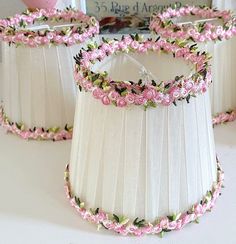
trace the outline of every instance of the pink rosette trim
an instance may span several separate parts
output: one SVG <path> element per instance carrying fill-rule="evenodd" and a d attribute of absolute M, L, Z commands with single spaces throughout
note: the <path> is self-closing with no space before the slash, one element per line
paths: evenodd
<path fill-rule="evenodd" d="M 83 43 L 87 40 L 91 38 L 95 35 L 99 33 L 99 22 L 93 17 L 87 16 L 82 12 L 78 10 L 71 8 L 66 8 L 65 10 L 49 9 L 38 9 L 32 12 L 27 10 L 21 14 L 17 14 L 13 17 L 2 19 L 0 19 L 0 41 L 3 41 L 9 43 L 9 45 L 14 44 L 17 46 L 21 45 L 25 46 L 34 47 L 53 45 L 62 45 L 71 46 L 77 44 Z M 46 27 L 38 30 L 33 28 L 35 23 L 48 25 L 48 22 L 55 23 L 62 27 L 58 28 L 49 27 L 49 29 Z M 64 25 L 69 22 L 68 26 L 62 26 Z"/>
<path fill-rule="evenodd" d="M 226 124 L 224 123 L 232 122 L 236 120 L 236 109 L 232 110 L 228 110 L 230 111 L 220 113 L 213 117 L 213 126 L 221 124 Z"/>
<path fill-rule="evenodd" d="M 168 8 L 167 10 L 159 14 L 154 14 L 150 24 L 149 28 L 157 34 L 165 38 L 177 39 L 184 40 L 191 40 L 197 42 L 217 41 L 218 40 L 229 39 L 236 35 L 236 20 L 234 15 L 231 11 L 223 10 L 224 11 L 209 8 L 209 7 L 186 6 L 176 9 Z M 205 21 L 201 21 L 191 24 L 189 22 L 185 24 L 174 23 L 173 19 L 176 18 L 184 17 L 187 16 L 197 16 L 201 18 L 208 19 L 215 19 L 222 20 L 222 24 L 218 25 Z"/>
<path fill-rule="evenodd" d="M 59 127 L 54 127 L 47 129 L 41 127 L 39 128 L 36 127 L 32 129 L 27 129 L 23 124 L 10 121 L 4 112 L 3 107 L 0 107 L 0 125 L 8 132 L 17 135 L 23 139 L 28 140 L 50 140 L 55 141 L 68 140 L 72 139 L 73 129 L 73 128 L 66 125 L 64 129 L 60 129 Z"/>
<path fill-rule="evenodd" d="M 219 163 L 217 158 L 217 182 L 213 184 L 212 189 L 208 191 L 206 195 L 202 199 L 199 203 L 194 204 L 187 212 L 183 213 L 174 214 L 170 216 L 158 218 L 153 224 L 142 219 L 136 218 L 133 222 L 123 216 L 121 217 L 114 214 L 107 213 L 102 210 L 98 208 L 94 209 L 86 209 L 85 204 L 82 200 L 77 197 L 73 196 L 71 191 L 69 169 L 69 165 L 66 166 L 65 175 L 65 188 L 66 196 L 69 201 L 71 205 L 78 213 L 83 219 L 95 224 L 99 227 L 97 228 L 103 227 L 108 230 L 111 230 L 115 232 L 125 236 L 129 234 L 137 236 L 142 236 L 145 234 L 158 234 L 162 237 L 165 232 L 169 232 L 175 230 L 179 230 L 183 228 L 186 224 L 193 222 L 198 222 L 199 217 L 203 216 L 206 212 L 211 210 L 214 206 L 217 198 L 219 197 L 222 186 L 223 186 L 224 174 Z"/>
<path fill-rule="evenodd" d="M 210 65 L 209 66 L 210 55 L 204 52 L 199 52 L 193 47 L 187 45 L 181 46 L 176 43 L 158 39 L 154 40 L 150 39 L 144 40 L 138 35 L 123 36 L 122 40 L 110 40 L 103 39 L 103 41 L 99 46 L 95 43 L 88 44 L 88 50 L 81 50 L 79 54 L 75 57 L 76 64 L 75 68 L 74 77 L 79 89 L 91 93 L 93 97 L 99 100 L 105 105 L 114 105 L 121 108 L 132 105 L 140 105 L 146 108 L 151 107 L 155 107 L 160 104 L 161 105 L 168 106 L 172 104 L 176 105 L 176 102 L 185 99 L 188 103 L 190 98 L 206 92 L 212 81 Z M 165 81 L 145 80 L 133 81 L 129 80 L 123 81 L 116 81 L 109 77 L 107 72 L 100 72 L 96 73 L 92 71 L 92 67 L 96 62 L 100 62 L 108 56 L 115 54 L 132 52 L 137 53 L 147 53 L 148 51 L 157 52 L 167 52 L 173 55 L 173 59 L 178 58 L 182 58 L 188 63 L 192 64 L 195 69 L 195 73 L 187 77 L 181 76 L 177 76 L 170 80 Z"/>

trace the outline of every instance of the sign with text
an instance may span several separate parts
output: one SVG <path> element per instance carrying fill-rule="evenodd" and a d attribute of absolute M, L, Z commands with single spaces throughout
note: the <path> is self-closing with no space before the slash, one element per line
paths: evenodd
<path fill-rule="evenodd" d="M 80 4 L 82 4 L 86 10 L 87 14 L 94 16 L 100 21 L 100 30 L 102 34 L 110 34 L 114 33 L 119 34 L 142 33 L 149 33 L 149 26 L 150 16 L 155 12 L 160 12 L 170 7 L 174 8 L 175 7 L 179 8 L 185 5 L 202 5 L 211 6 L 212 0 L 152 0 L 80 0 Z"/>
<path fill-rule="evenodd" d="M 86 12 L 91 15 L 95 16 L 100 19 L 109 16 L 121 17 L 126 16 L 134 15 L 142 17 L 148 17 L 154 12 L 159 12 L 169 7 L 175 7 L 173 6 L 180 7 L 186 5 L 186 4 L 191 5 L 197 4 L 198 5 L 204 5 L 211 6 L 211 0 L 178 0 L 180 1 L 172 0 L 134 0 L 128 0 L 130 1 L 124 0 L 87 0 L 85 4 L 86 4 Z"/>

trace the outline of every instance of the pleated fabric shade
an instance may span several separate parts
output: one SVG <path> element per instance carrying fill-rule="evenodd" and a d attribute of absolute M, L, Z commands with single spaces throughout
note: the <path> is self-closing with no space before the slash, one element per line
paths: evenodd
<path fill-rule="evenodd" d="M 26 139 L 51 139 L 55 140 L 70 139 L 72 135 L 71 130 L 73 124 L 75 107 L 76 89 L 73 76 L 73 69 L 74 67 L 73 58 L 80 49 L 86 42 L 91 40 L 93 36 L 97 34 L 99 30 L 98 23 L 94 18 L 88 16 L 77 10 L 68 8 L 64 10 L 38 10 L 34 12 L 27 11 L 24 15 L 17 15 L 9 19 L 4 19 L 0 21 L 4 27 L 0 36 L 3 41 L 3 57 L 1 87 L 1 97 L 2 101 L 1 122 L 6 129 Z M 15 32 L 12 32 L 11 25 L 11 21 L 15 26 Z M 21 26 L 21 21 L 26 21 L 25 26 Z"/>
<path fill-rule="evenodd" d="M 225 110 L 230 108 L 235 110 L 236 106 L 236 68 L 235 70 L 236 62 L 236 37 L 233 38 L 215 45 L 216 47 L 213 54 L 214 60 L 213 67 L 215 76 L 214 80 L 218 81 L 217 80 L 217 75 L 219 78 L 218 85 L 211 88 L 213 92 L 212 97 L 213 107 L 217 107 L 224 106 L 214 112 L 227 111 Z M 236 13 L 236 2 L 233 0 L 212 0 L 212 6 L 222 10 L 230 10 L 234 12 L 234 16 Z M 218 91 L 218 94 L 225 94 L 219 100 L 214 94 L 214 89 L 217 89 L 217 86 L 219 90 L 223 91 L 223 93 Z"/>
<path fill-rule="evenodd" d="M 224 112 L 232 109 L 236 109 L 236 72 L 235 68 L 236 62 L 236 47 L 235 49 L 236 41 L 236 37 L 234 37 L 229 40 L 224 40 L 220 42 L 216 43 L 211 43 L 204 45 L 198 45 L 201 46 L 211 54 L 213 58 L 212 61 L 212 66 L 213 84 L 210 89 L 210 96 L 211 100 L 212 112 L 214 115 L 218 113 Z"/>
<path fill-rule="evenodd" d="M 155 25 L 155 19 L 150 26 L 152 30 L 166 38 L 173 38 L 173 34 L 175 36 L 179 35 L 178 39 L 185 40 L 186 38 L 191 38 L 196 42 L 192 42 L 192 44 L 197 43 L 200 50 L 209 52 L 212 56 L 212 66 L 213 84 L 210 89 L 210 93 L 212 112 L 215 115 L 222 112 L 225 112 L 232 109 L 236 109 L 236 73 L 235 69 L 236 61 L 235 55 L 236 51 L 235 47 L 236 41 L 236 21 L 233 13 L 228 13 L 228 11 L 233 9 L 233 4 L 228 1 L 228 4 L 222 3 L 226 1 L 214 1 L 214 7 L 220 7 L 222 10 L 215 11 L 207 9 L 203 9 L 196 7 L 188 7 L 193 9 L 192 15 L 188 9 L 180 8 L 178 16 L 174 13 L 169 14 L 172 10 L 168 10 L 162 14 L 163 18 L 159 23 L 162 21 L 172 21 L 172 24 L 165 29 L 161 27 L 157 32 Z M 161 19 L 156 18 L 156 24 Z M 178 32 L 182 32 L 182 35 Z"/>
<path fill-rule="evenodd" d="M 3 57 L 2 90 L 4 111 L 12 121 L 23 122 L 28 128 L 37 127 L 43 127 L 48 128 L 56 126 L 63 128 L 66 124 L 73 125 L 76 91 L 75 84 L 73 78 L 73 57 L 80 47 L 69 47 L 63 46 L 28 48 L 30 47 L 20 47 L 10 46 L 6 43 L 3 43 Z"/>
<path fill-rule="evenodd" d="M 107 212 L 134 219 L 138 217 L 153 221 L 160 217 L 186 211 L 195 203 L 199 202 L 217 179 L 217 167 L 211 117 L 209 94 L 200 95 L 196 98 L 191 99 L 189 104 L 185 101 L 178 102 L 176 107 L 172 105 L 159 107 L 145 111 L 139 106 L 133 106 L 125 108 L 120 108 L 112 106 L 106 106 L 92 97 L 90 93 L 81 93 L 77 99 L 71 155 L 69 170 L 70 175 L 71 194 L 85 201 L 88 208 L 99 208 Z M 136 80 L 140 78 L 142 67 L 146 68 L 152 77 L 168 80 L 172 76 L 191 73 L 190 67 L 181 60 L 175 60 L 169 55 L 155 55 L 150 53 L 146 55 L 123 54 L 113 57 L 95 67 L 95 70 L 107 70 L 112 78 L 118 80 L 129 79 Z"/>

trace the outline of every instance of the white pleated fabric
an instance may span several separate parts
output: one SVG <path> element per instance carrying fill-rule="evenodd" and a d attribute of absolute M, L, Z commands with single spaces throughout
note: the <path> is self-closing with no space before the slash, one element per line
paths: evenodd
<path fill-rule="evenodd" d="M 64 46 L 30 48 L 26 47 L 16 47 L 13 45 L 9 47 L 8 43 L 3 43 L 3 67 L 1 83 L 2 89 L 2 98 L 4 110 L 10 119 L 15 122 L 22 122 L 29 127 L 47 127 L 58 126 L 63 128 L 67 124 L 72 125 L 74 118 L 75 101 L 76 95 L 76 88 L 73 76 L 73 70 L 74 66 L 73 57 L 79 50 L 79 46 L 68 47 Z"/>
<path fill-rule="evenodd" d="M 215 113 L 227 110 L 231 108 L 232 109 L 236 108 L 236 68 L 235 70 L 236 64 L 236 37 L 229 40 L 221 42 L 215 45 L 213 52 L 214 59 L 213 60 L 213 78 L 214 84 L 211 91 L 211 96 L 213 112 Z M 223 10 L 230 10 L 236 12 L 236 0 L 213 0 L 212 5 L 217 8 Z"/>
<path fill-rule="evenodd" d="M 141 106 L 133 106 L 126 108 L 118 108 L 114 106 L 105 106 L 99 101 L 92 97 L 91 93 L 82 92 L 77 98 L 76 113 L 75 117 L 70 166 L 70 171 L 72 192 L 90 207 L 95 208 L 99 207 L 105 211 L 133 218 L 144 218 L 149 221 L 153 221 L 159 216 L 167 215 L 188 210 L 193 204 L 201 200 L 206 191 L 211 189 L 213 183 L 216 179 L 216 166 L 215 151 L 211 118 L 210 102 L 208 93 L 199 96 L 190 100 L 190 105 L 186 101 L 178 102 L 177 108 L 173 105 L 167 107 L 163 106 L 145 111 Z M 140 78 L 140 66 L 148 69 L 150 75 L 163 79 L 169 79 L 181 74 L 190 73 L 190 67 L 180 60 L 175 60 L 168 55 L 146 54 L 148 55 L 121 55 L 108 59 L 94 69 L 100 69 L 108 70 L 113 79 L 135 79 Z"/>
<path fill-rule="evenodd" d="M 215 43 L 208 43 L 206 50 L 211 53 L 213 58 L 212 61 L 213 80 L 213 84 L 210 89 L 210 95 L 211 99 L 212 111 L 214 115 L 218 113 L 227 111 L 227 110 L 236 108 L 236 68 L 235 70 L 236 64 L 236 36 L 231 39 Z"/>
<path fill-rule="evenodd" d="M 205 43 L 198 43 L 200 50 L 209 52 L 212 56 L 212 60 L 211 62 L 212 66 L 213 84 L 210 89 L 210 93 L 212 112 L 214 115 L 218 113 L 227 111 L 227 110 L 236 108 L 236 58 L 236 37 L 234 37 L 229 40 L 218 41 L 216 42 L 209 41 Z M 216 7 L 219 9 L 223 9 L 232 10 L 233 2 L 229 0 L 225 1 L 215 1 L 214 7 Z M 193 16 L 186 18 L 181 17 L 177 19 L 177 22 L 194 21 L 200 19 Z M 221 25 L 220 21 L 216 20 L 218 21 L 214 21 L 216 25 Z"/>

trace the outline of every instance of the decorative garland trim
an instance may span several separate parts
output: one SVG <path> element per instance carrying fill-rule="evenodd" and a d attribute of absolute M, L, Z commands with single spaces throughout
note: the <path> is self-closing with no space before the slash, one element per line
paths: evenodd
<path fill-rule="evenodd" d="M 4 19 L 0 19 L 0 40 L 9 43 L 9 45 L 14 44 L 17 46 L 23 45 L 24 46 L 35 47 L 53 45 L 59 45 L 63 44 L 67 46 L 70 46 L 84 42 L 95 35 L 99 33 L 99 23 L 94 17 L 90 17 L 86 15 L 81 11 L 70 8 L 66 8 L 65 10 L 47 9 L 39 9 L 33 12 L 27 10 L 21 14 L 17 14 L 13 17 Z M 32 25 L 36 23 L 42 24 L 45 23 L 45 25 L 41 26 L 43 28 L 36 30 Z M 49 21 L 53 23 L 58 23 L 58 28 L 48 26 L 47 23 Z M 62 23 L 68 22 L 71 23 L 63 27 Z"/>
<path fill-rule="evenodd" d="M 213 126 L 221 124 L 226 124 L 224 123 L 232 122 L 236 120 L 236 109 L 232 110 L 228 110 L 230 111 L 220 113 L 213 117 Z"/>
<path fill-rule="evenodd" d="M 85 208 L 85 203 L 78 198 L 74 196 L 71 191 L 69 169 L 69 165 L 66 166 L 65 175 L 65 187 L 66 195 L 69 200 L 71 205 L 79 214 L 82 218 L 97 225 L 99 230 L 99 228 L 103 227 L 106 229 L 115 231 L 115 232 L 120 234 L 125 235 L 131 234 L 137 236 L 141 236 L 145 234 L 158 234 L 162 237 L 165 232 L 169 232 L 173 230 L 179 230 L 183 228 L 186 224 L 193 222 L 198 222 L 198 218 L 200 217 L 208 211 L 211 211 L 215 204 L 217 198 L 219 197 L 221 188 L 222 188 L 224 178 L 224 174 L 221 168 L 217 158 L 217 183 L 213 184 L 212 190 L 209 190 L 202 200 L 191 207 L 187 212 L 183 213 L 177 213 L 170 216 L 160 218 L 153 223 L 147 222 L 146 220 L 137 218 L 133 221 L 130 221 L 128 218 L 115 215 L 116 214 L 109 214 L 98 208 L 89 210 Z"/>
<path fill-rule="evenodd" d="M 151 107 L 155 107 L 159 104 L 167 106 L 173 103 L 175 106 L 177 101 L 185 99 L 189 102 L 190 98 L 202 93 L 206 92 L 208 87 L 211 83 L 211 72 L 209 64 L 210 55 L 205 52 L 198 52 L 195 46 L 188 47 L 187 43 L 168 42 L 159 38 L 155 41 L 151 39 L 143 40 L 141 36 L 137 35 L 123 36 L 122 41 L 102 39 L 104 40 L 99 46 L 95 43 L 88 45 L 88 50 L 83 50 L 75 57 L 76 65 L 74 76 L 81 92 L 82 91 L 91 92 L 93 96 L 101 101 L 104 105 L 108 105 L 112 104 L 119 107 L 124 107 L 132 104 L 137 105 L 141 105 L 146 108 Z M 110 77 L 109 77 L 107 72 L 100 72 L 96 73 L 91 70 L 91 66 L 97 62 L 99 62 L 110 55 L 121 53 L 137 52 L 143 54 L 149 51 L 171 53 L 174 58 L 183 58 L 188 62 L 192 63 L 195 68 L 195 73 L 189 77 L 177 76 L 172 80 L 166 81 L 160 81 L 150 80 L 150 78 L 142 79 L 138 81 L 115 81 Z"/>
<path fill-rule="evenodd" d="M 154 15 L 150 23 L 150 29 L 162 37 L 169 38 L 185 40 L 190 40 L 196 42 L 214 41 L 226 39 L 230 39 L 231 37 L 236 35 L 236 21 L 235 17 L 231 12 L 226 10 L 222 11 L 216 9 L 212 9 L 208 7 L 185 6 L 178 9 L 169 8 L 165 11 L 163 13 Z M 215 25 L 209 22 L 205 21 L 197 21 L 194 23 L 186 22 L 186 24 L 174 23 L 172 19 L 175 18 L 183 17 L 186 16 L 198 16 L 205 19 L 215 19 L 222 20 L 222 25 Z"/>
<path fill-rule="evenodd" d="M 0 123 L 3 128 L 7 130 L 7 132 L 10 132 L 19 136 L 24 139 L 43 140 L 51 140 L 55 141 L 68 140 L 72 139 L 72 133 L 73 127 L 69 127 L 67 124 L 64 129 L 60 129 L 59 127 L 55 127 L 46 129 L 41 127 L 42 128 L 38 128 L 34 127 L 33 129 L 27 129 L 24 124 L 21 123 L 11 122 L 4 112 L 4 110 L 2 106 L 0 108 Z"/>

